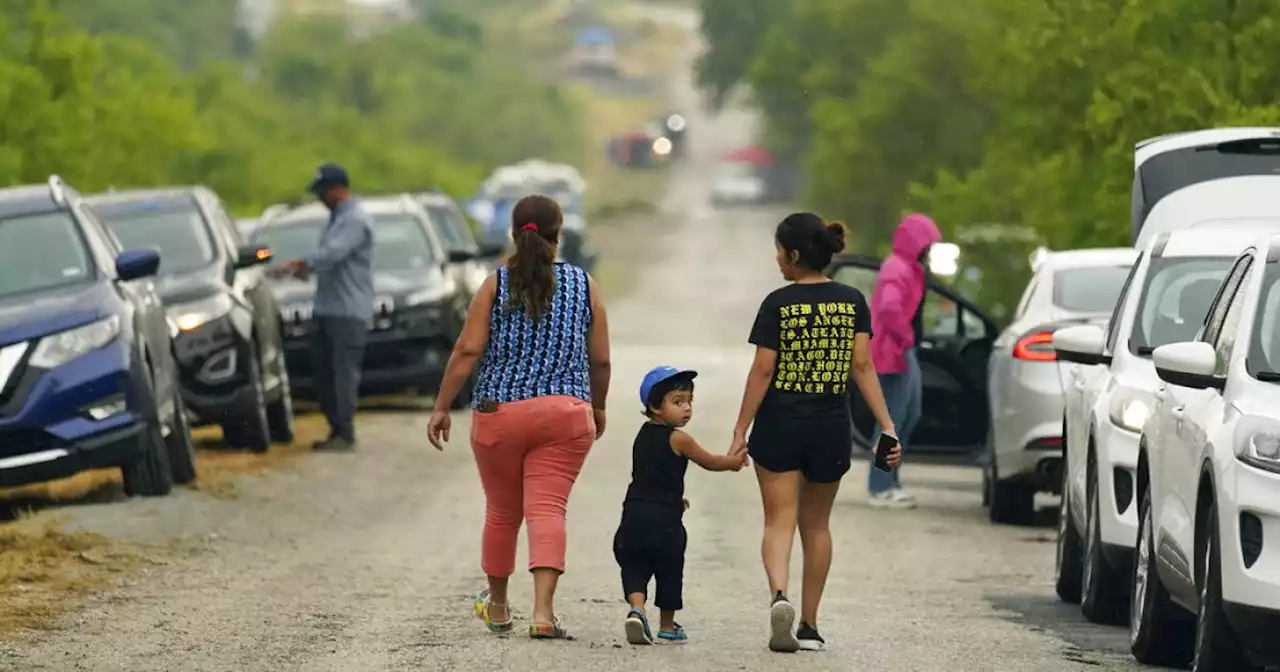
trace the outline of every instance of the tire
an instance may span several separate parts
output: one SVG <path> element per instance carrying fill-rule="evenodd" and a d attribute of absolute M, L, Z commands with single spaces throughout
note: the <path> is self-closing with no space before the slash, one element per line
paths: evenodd
<path fill-rule="evenodd" d="M 170 423 L 170 433 L 165 440 L 172 477 L 175 483 L 184 485 L 193 482 L 197 476 L 195 445 L 190 432 L 190 428 L 181 396 L 175 385 L 175 402 L 174 416 Z"/>
<path fill-rule="evenodd" d="M 1098 494 L 1096 465 L 1091 455 L 1087 485 L 1085 547 L 1082 561 L 1083 569 L 1081 581 L 1081 612 L 1089 622 L 1101 624 L 1123 624 L 1126 619 L 1128 588 L 1124 583 L 1125 576 L 1110 564 L 1105 557 L 1100 534 L 1100 503 Z"/>
<path fill-rule="evenodd" d="M 1205 526 L 1206 538 L 1201 542 L 1203 546 L 1203 575 L 1200 581 L 1200 606 L 1196 623 L 1194 656 L 1191 666 L 1192 672 L 1250 672 L 1261 669 L 1250 662 L 1224 612 L 1223 605 L 1216 507 L 1212 505 L 1207 513 L 1208 520 Z"/>
<path fill-rule="evenodd" d="M 279 390 L 280 398 L 268 405 L 266 409 L 270 440 L 276 443 L 289 444 L 293 442 L 295 437 L 295 416 L 292 401 L 292 392 L 289 377 L 284 360 L 283 349 L 281 349 L 277 364 L 280 380 Z"/>
<path fill-rule="evenodd" d="M 238 449 L 247 449 L 255 453 L 264 453 L 269 450 L 271 443 L 270 423 L 268 419 L 262 368 L 258 355 L 258 350 L 255 343 L 249 349 L 249 365 L 250 386 L 253 391 L 253 406 L 244 410 L 242 415 L 229 418 L 223 423 L 224 442 L 230 447 Z"/>
<path fill-rule="evenodd" d="M 1188 614 L 1173 603 L 1158 574 L 1154 542 L 1154 529 L 1151 511 L 1151 496 L 1148 488 L 1140 500 L 1138 533 L 1130 595 L 1130 650 L 1137 661 L 1146 665 L 1183 668 L 1191 662 L 1193 655 L 1194 630 Z"/>
<path fill-rule="evenodd" d="M 1069 471 L 1067 467 L 1064 446 L 1064 456 L 1061 503 L 1059 509 L 1059 514 L 1055 564 L 1056 577 L 1055 582 L 1055 592 L 1064 603 L 1080 604 L 1082 593 L 1081 583 L 1083 570 L 1082 562 L 1083 542 L 1073 522 L 1069 497 Z"/>
<path fill-rule="evenodd" d="M 1027 484 L 1000 480 L 997 459 L 993 453 L 989 468 L 990 472 L 991 492 L 988 512 L 990 521 L 997 524 L 1016 525 L 1031 525 L 1034 521 L 1034 501 L 1035 489 Z"/>
<path fill-rule="evenodd" d="M 154 401 L 154 389 L 150 397 L 153 408 L 147 420 L 147 424 L 139 439 L 142 445 L 138 454 L 121 467 L 124 493 L 129 496 L 164 496 L 171 492 L 173 480 L 168 451 L 159 417 L 159 410 Z"/>

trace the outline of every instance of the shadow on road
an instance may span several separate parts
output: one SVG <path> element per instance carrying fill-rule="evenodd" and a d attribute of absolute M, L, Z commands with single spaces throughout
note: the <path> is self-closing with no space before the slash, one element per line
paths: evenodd
<path fill-rule="evenodd" d="M 1082 616 L 1078 605 L 1062 603 L 1053 593 L 988 594 L 987 600 L 1003 619 L 1024 625 L 1032 632 L 1048 632 L 1067 642 L 1062 654 L 1063 660 L 1075 663 L 1099 666 L 1108 669 L 1140 669 L 1130 658 L 1128 646 L 1128 629 L 1122 626 L 1108 627 L 1089 623 Z M 1127 660 L 1130 667 L 1116 667 Z"/>

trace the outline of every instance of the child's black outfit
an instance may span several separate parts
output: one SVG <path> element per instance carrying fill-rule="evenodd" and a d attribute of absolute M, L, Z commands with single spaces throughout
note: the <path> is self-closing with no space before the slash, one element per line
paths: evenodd
<path fill-rule="evenodd" d="M 651 578 L 656 579 L 655 604 L 661 610 L 676 611 L 682 609 L 682 584 L 687 535 L 682 522 L 684 481 L 689 459 L 674 452 L 670 442 L 674 427 L 648 422 L 641 426 L 634 442 L 632 480 L 624 500 L 622 519 L 614 539 L 614 555 L 620 567 L 624 598 L 635 593 L 648 594 L 648 584 Z"/>

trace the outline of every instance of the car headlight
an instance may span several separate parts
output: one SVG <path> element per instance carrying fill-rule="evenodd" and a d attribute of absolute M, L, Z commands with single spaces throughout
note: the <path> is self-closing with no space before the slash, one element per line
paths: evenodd
<path fill-rule="evenodd" d="M 101 320 L 42 338 L 33 352 L 29 361 L 32 366 L 44 369 L 53 369 L 86 354 L 104 347 L 115 339 L 120 331 L 120 318 L 114 315 Z"/>
<path fill-rule="evenodd" d="M 1234 451 L 1238 459 L 1252 466 L 1274 472 L 1280 472 L 1280 421 L 1253 416 L 1245 416 L 1237 425 L 1234 440 Z"/>
<path fill-rule="evenodd" d="M 442 282 L 412 293 L 405 297 L 404 302 L 406 306 L 415 306 L 442 301 L 454 293 L 455 289 L 455 282 L 451 279 L 447 279 Z"/>
<path fill-rule="evenodd" d="M 1147 395 L 1131 390 L 1118 389 L 1112 396 L 1109 411 L 1110 420 L 1114 425 L 1135 433 L 1141 432 L 1150 414 L 1151 408 Z"/>
<path fill-rule="evenodd" d="M 189 331 L 223 316 L 231 310 L 234 304 L 231 298 L 225 294 L 217 294 L 207 298 L 191 302 L 174 305 L 167 312 L 170 323 L 171 332 Z"/>

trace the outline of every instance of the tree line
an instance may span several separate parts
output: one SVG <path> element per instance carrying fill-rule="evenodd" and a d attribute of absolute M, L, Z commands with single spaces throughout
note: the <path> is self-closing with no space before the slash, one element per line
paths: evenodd
<path fill-rule="evenodd" d="M 239 25 L 236 0 L 8 0 L 0 5 L 0 184 L 34 183 L 56 172 L 82 191 L 173 184 L 207 183 L 235 209 L 246 214 L 273 202 L 297 199 L 316 164 L 335 160 L 349 167 L 358 190 L 379 191 L 441 187 L 456 194 L 468 193 L 493 166 L 534 156 L 571 160 L 581 153 L 576 106 L 555 87 L 541 83 L 520 65 L 522 59 L 499 46 L 485 44 L 482 27 L 462 12 L 422 12 L 418 20 L 387 25 L 370 36 L 355 36 L 344 17 L 279 15 L 257 43 Z"/>
<path fill-rule="evenodd" d="M 697 66 L 700 85 L 721 105 L 743 84 L 765 119 L 765 144 L 806 169 L 808 202 L 815 208 L 850 222 L 862 245 L 883 245 L 901 213 L 916 208 L 932 214 L 949 235 L 995 223 L 1034 228 L 1051 247 L 1128 245 L 1134 143 L 1157 134 L 1214 126 L 1280 124 L 1279 13 L 1274 4 L 1252 0 L 900 0 L 700 0 L 707 50 Z"/>

